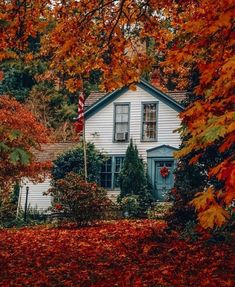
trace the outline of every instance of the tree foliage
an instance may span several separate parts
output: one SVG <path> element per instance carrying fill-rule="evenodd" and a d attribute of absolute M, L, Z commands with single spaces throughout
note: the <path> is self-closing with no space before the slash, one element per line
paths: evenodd
<path fill-rule="evenodd" d="M 188 137 L 188 139 L 184 146 L 178 153 L 178 157 L 183 157 L 191 153 L 195 153 L 194 157 L 190 160 L 191 165 L 198 162 L 200 158 L 206 155 L 208 149 L 214 149 L 214 159 L 209 166 L 208 172 L 209 182 L 211 178 L 215 177 L 222 183 L 219 185 L 207 185 L 206 190 L 202 190 L 192 202 L 199 213 L 199 220 L 202 226 L 206 228 L 210 228 L 223 225 L 229 217 L 226 208 L 231 204 L 235 197 L 235 167 L 234 150 L 235 130 L 234 120 L 235 116 L 234 109 L 234 60 L 234 16 L 235 9 L 233 1 L 220 1 L 219 3 L 207 0 L 198 2 L 194 1 L 185 1 L 185 3 L 180 3 L 181 12 L 174 16 L 174 20 L 177 24 L 175 38 L 177 39 L 169 53 L 167 61 L 164 62 L 177 70 L 176 62 L 180 67 L 197 67 L 200 76 L 199 83 L 194 90 L 198 98 L 180 115 L 183 123 L 182 135 Z M 215 156 L 219 153 L 219 157 Z"/>
<path fill-rule="evenodd" d="M 53 162 L 52 175 L 53 180 L 63 179 L 68 173 L 73 172 L 79 175 L 84 179 L 84 150 L 82 145 L 78 145 L 77 147 L 71 150 L 66 152 L 61 155 Z M 87 143 L 87 149 L 86 147 L 87 157 L 87 166 L 88 176 L 87 178 L 88 182 L 93 182 L 100 183 L 100 176 L 101 166 L 105 159 L 104 155 L 98 151 L 92 143 Z"/>
<path fill-rule="evenodd" d="M 94 183 L 88 183 L 77 174 L 73 172 L 68 172 L 64 178 L 53 181 L 53 187 L 48 191 L 53 197 L 53 204 L 56 209 L 63 212 L 68 215 L 70 219 L 74 220 L 79 226 L 88 224 L 102 218 L 107 207 L 110 206 L 111 201 L 107 198 L 107 192 L 96 184 Z"/>
<path fill-rule="evenodd" d="M 34 116 L 22 105 L 16 101 L 5 96 L 1 96 L 0 99 L 0 173 L 0 189 L 3 191 L 8 191 L 8 188 L 15 182 L 25 176 L 36 177 L 43 169 L 50 166 L 50 162 L 42 163 L 36 163 L 32 150 L 32 149 L 39 150 L 41 143 L 46 143 L 48 140 L 48 133 L 44 126 L 37 122 Z"/>

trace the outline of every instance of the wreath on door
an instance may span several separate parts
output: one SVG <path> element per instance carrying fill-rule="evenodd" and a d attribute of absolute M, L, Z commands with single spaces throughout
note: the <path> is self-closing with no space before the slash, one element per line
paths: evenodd
<path fill-rule="evenodd" d="M 160 173 L 163 178 L 166 178 L 169 174 L 169 169 L 165 166 L 161 168 Z"/>

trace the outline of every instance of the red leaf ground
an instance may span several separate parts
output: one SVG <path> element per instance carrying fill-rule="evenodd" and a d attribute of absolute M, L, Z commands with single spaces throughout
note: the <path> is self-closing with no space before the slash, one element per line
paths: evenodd
<path fill-rule="evenodd" d="M 127 287 L 131 286 L 136 287 L 187 286 L 235 286 L 233 281 L 234 261 L 234 243 L 228 243 L 213 244 L 200 241 L 192 244 L 179 239 L 176 233 L 167 234 L 164 230 L 165 224 L 159 221 L 143 220 L 145 221 L 121 221 L 102 224 L 92 227 L 78 229 L 74 228 L 53 229 L 45 227 L 4 230 L 0 231 L 0 286 L 77 286 L 110 287 L 114 286 Z"/>

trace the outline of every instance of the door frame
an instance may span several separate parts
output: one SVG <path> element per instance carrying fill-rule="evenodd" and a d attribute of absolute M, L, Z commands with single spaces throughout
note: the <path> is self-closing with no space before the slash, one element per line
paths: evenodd
<path fill-rule="evenodd" d="M 173 170 L 175 170 L 176 166 L 176 162 L 173 157 L 169 157 L 165 158 L 161 157 L 158 157 L 154 159 L 154 183 L 153 188 L 154 198 L 158 201 L 162 201 L 154 194 L 158 194 L 156 185 L 158 184 L 156 184 L 157 178 L 156 180 L 157 172 L 157 167 L 156 163 L 161 161 L 165 162 L 164 161 L 168 162 L 166 161 L 171 161 L 173 164 Z M 174 174 L 173 176 L 173 185 L 174 183 Z"/>
<path fill-rule="evenodd" d="M 169 160 L 173 161 L 174 164 L 173 167 L 175 170 L 177 161 L 175 160 L 173 153 L 178 150 L 177 148 L 167 145 L 162 145 L 148 150 L 147 151 L 147 164 L 148 174 L 152 185 L 154 189 L 154 195 L 155 193 L 155 182 L 156 166 L 156 162 L 159 161 L 169 161 Z M 155 200 L 158 200 L 156 197 Z"/>

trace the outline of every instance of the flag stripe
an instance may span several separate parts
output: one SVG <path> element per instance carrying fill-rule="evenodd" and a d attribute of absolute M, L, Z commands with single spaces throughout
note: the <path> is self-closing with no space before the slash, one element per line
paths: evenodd
<path fill-rule="evenodd" d="M 77 122 L 75 124 L 75 128 L 77 133 L 81 133 L 83 131 L 84 123 L 84 105 L 85 101 L 84 94 L 82 93 L 80 93 L 78 100 L 78 108 L 77 112 L 78 112 Z"/>

